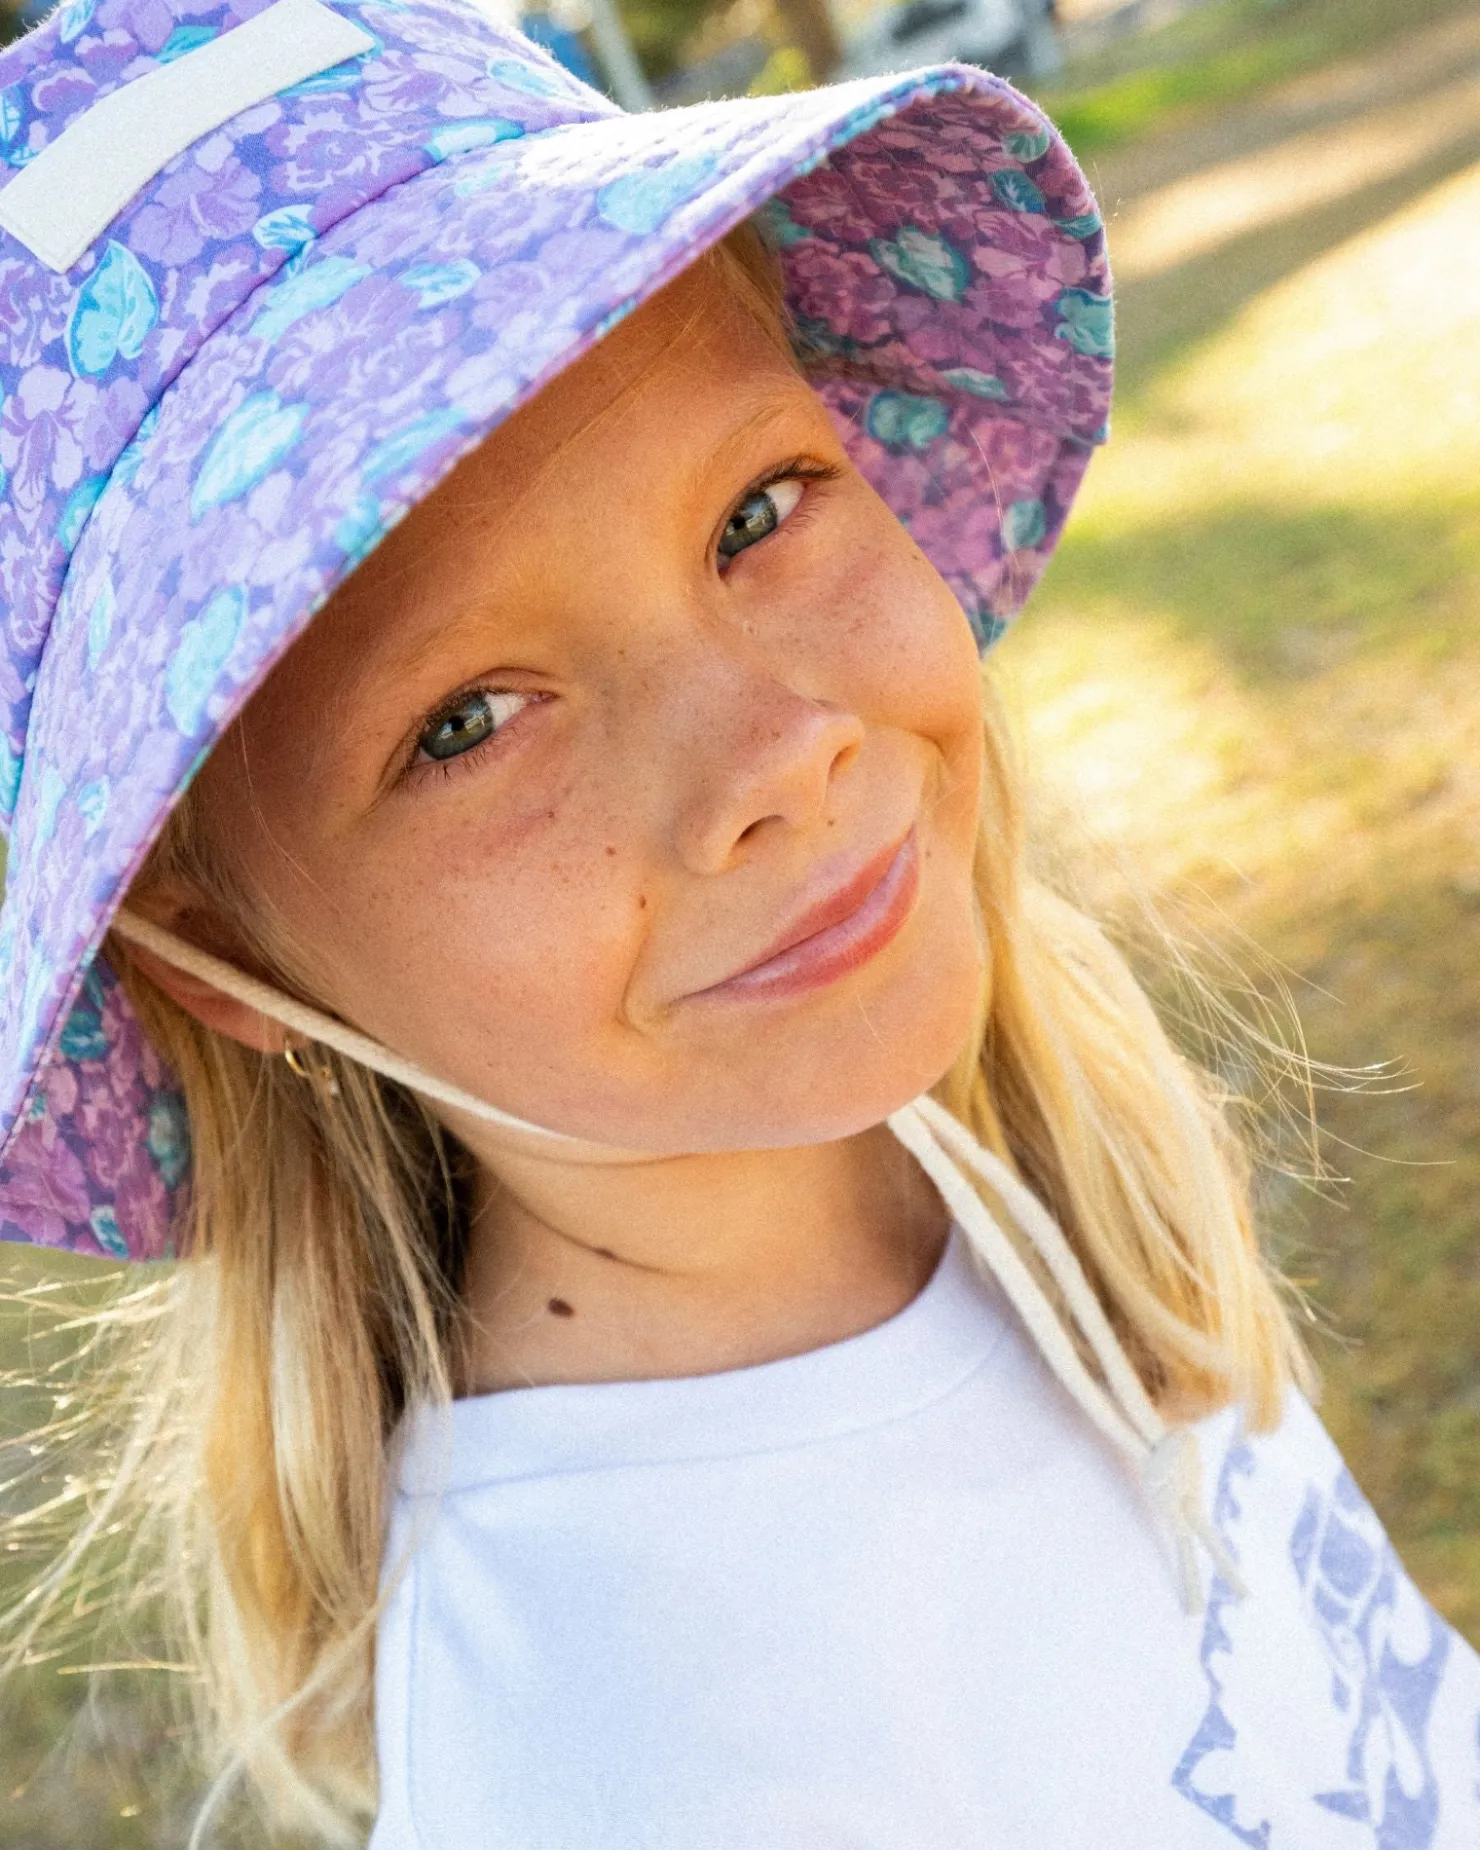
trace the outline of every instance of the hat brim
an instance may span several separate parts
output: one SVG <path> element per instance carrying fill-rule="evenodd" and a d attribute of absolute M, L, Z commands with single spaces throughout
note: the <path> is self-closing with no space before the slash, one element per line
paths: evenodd
<path fill-rule="evenodd" d="M 983 644 L 995 639 L 1047 561 L 1109 407 L 1109 280 L 1095 203 L 1068 151 L 1030 102 L 985 72 L 952 67 L 792 96 L 577 123 L 466 153 L 405 180 L 335 225 L 254 292 L 184 369 L 113 470 L 77 546 L 37 680 L 0 942 L 6 980 L 0 1235 L 132 1259 L 168 1255 L 189 1165 L 181 1106 L 98 948 L 112 913 L 196 766 L 315 612 L 391 526 L 512 411 L 741 220 L 758 212 L 782 263 L 804 360 L 861 466 L 957 593 Z"/>

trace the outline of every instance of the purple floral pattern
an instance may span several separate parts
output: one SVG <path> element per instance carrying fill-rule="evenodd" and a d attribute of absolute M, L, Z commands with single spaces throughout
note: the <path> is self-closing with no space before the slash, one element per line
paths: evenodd
<path fill-rule="evenodd" d="M 12 815 L 8 894 L 0 924 L 0 1236 L 145 1259 L 169 1251 L 189 1174 L 179 1101 L 97 946 L 165 813 L 221 730 L 331 591 L 397 519 L 506 414 L 725 231 L 756 210 L 784 268 L 803 359 L 863 469 L 951 583 L 984 646 L 995 639 L 1041 573 L 1108 412 L 1111 322 L 1103 233 L 1084 179 L 1037 109 L 994 77 L 953 68 L 788 97 L 629 117 L 462 0 L 354 0 L 376 49 L 237 115 L 163 168 L 64 278 L 0 234 L 0 615 L 0 804 Z M 267 0 L 71 0 L 42 27 L 0 54 L 9 164 L 24 165 L 96 99 L 260 12 Z"/>

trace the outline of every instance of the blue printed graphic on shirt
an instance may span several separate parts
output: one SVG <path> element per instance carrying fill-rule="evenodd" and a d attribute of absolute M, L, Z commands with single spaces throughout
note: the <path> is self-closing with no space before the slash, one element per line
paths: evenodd
<path fill-rule="evenodd" d="M 1431 1850 L 1439 1833 L 1442 1785 L 1429 1749 L 1430 1723 L 1456 1640 L 1408 1579 L 1373 1511 L 1339 1462 L 1326 1483 L 1310 1483 L 1287 1535 L 1286 1560 L 1300 1617 L 1299 1635 L 1273 1638 L 1267 1588 L 1238 1603 L 1225 1583 L 1215 1580 L 1204 1625 L 1200 1656 L 1210 1695 L 1204 1715 L 1173 1774 L 1172 1786 L 1241 1843 L 1259 1850 Z M 1237 1555 L 1245 1505 L 1256 1485 L 1259 1463 L 1255 1448 L 1241 1438 L 1227 1452 L 1214 1503 L 1214 1518 Z M 1300 1790 L 1291 1789 L 1289 1740 L 1277 1755 L 1270 1751 L 1284 1715 L 1299 1729 Z M 1468 1784 L 1452 1796 L 1468 1802 Z"/>
<path fill-rule="evenodd" d="M 1226 1614 L 1235 1601 L 1234 1592 L 1221 1577 L 1215 1577 L 1209 1596 L 1199 1657 L 1211 1695 L 1203 1718 L 1171 1778 L 1175 1788 L 1244 1843 L 1258 1850 L 1270 1850 L 1270 1823 L 1263 1819 L 1250 1828 L 1239 1823 L 1235 1795 L 1204 1788 L 1197 1783 L 1200 1767 L 1210 1757 L 1231 1752 L 1237 1744 L 1237 1731 L 1222 1705 L 1224 1688 L 1217 1660 L 1231 1654 L 1233 1644 L 1225 1625 Z M 1234 1479 L 1252 1476 L 1255 1467 L 1252 1448 L 1241 1440 L 1228 1449 L 1213 1504 L 1213 1519 L 1236 1555 L 1237 1549 L 1229 1530 L 1239 1512 Z"/>
<path fill-rule="evenodd" d="M 1325 1497 L 1311 1486 L 1291 1541 L 1291 1558 L 1317 1628 L 1332 1662 L 1332 1702 L 1353 1721 L 1345 1781 L 1314 1796 L 1326 1810 L 1372 1825 L 1381 1850 L 1425 1850 L 1433 1841 L 1439 1818 L 1439 1789 L 1426 1747 L 1429 1724 L 1450 1649 L 1450 1632 L 1427 1606 L 1406 1638 L 1398 1636 L 1399 1600 L 1412 1591 L 1377 1518 L 1344 1468 Z"/>

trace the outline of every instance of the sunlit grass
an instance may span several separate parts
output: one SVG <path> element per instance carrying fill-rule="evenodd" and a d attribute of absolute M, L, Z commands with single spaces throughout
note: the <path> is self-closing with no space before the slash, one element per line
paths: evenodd
<path fill-rule="evenodd" d="M 1480 216 L 1480 168 L 1472 168 L 1428 194 L 1423 201 L 1261 294 L 1228 326 L 1159 374 L 1119 408 L 1118 439 L 1097 461 L 1079 518 L 1092 531 L 1252 497 L 1281 505 L 1387 507 L 1425 492 L 1468 498 L 1480 471 L 1480 349 L 1475 332 L 1480 290 L 1474 231 Z M 1480 125 L 1479 87 L 1471 109 Z"/>
<path fill-rule="evenodd" d="M 1045 772 L 1072 781 L 1088 799 L 1109 780 L 1122 793 L 1112 826 L 1158 840 L 1167 869 L 1168 811 L 1187 778 L 1163 733 L 1186 734 L 1203 802 L 1218 801 L 1224 853 L 1243 848 L 1261 868 L 1283 851 L 1265 816 L 1228 830 L 1249 804 L 1249 778 L 1282 785 L 1281 826 L 1292 828 L 1312 800 L 1339 831 L 1375 777 L 1395 806 L 1475 745 L 1476 614 L 1480 607 L 1480 286 L 1472 229 L 1480 220 L 1480 166 L 1430 193 L 1416 206 L 1260 297 L 1228 328 L 1157 379 L 1119 417 L 1113 442 L 1093 466 L 1070 536 L 1009 656 L 1028 689 Z M 1078 742 L 1065 738 L 1065 715 L 1084 712 L 1088 674 L 1100 709 L 1118 708 L 1129 727 L 1110 765 L 1080 726 Z M 1197 857 L 1198 815 L 1189 809 L 1183 857 Z"/>
<path fill-rule="evenodd" d="M 1280 1190 L 1274 1229 L 1335 1335 L 1317 1342 L 1328 1385 L 1325 1414 L 1416 1573 L 1442 1607 L 1480 1640 L 1480 676 L 1480 198 L 1480 165 L 1447 180 L 1212 323 L 1131 392 L 1037 603 L 1002 655 L 1048 809 L 1081 817 L 1155 893 L 1186 897 L 1214 935 L 1250 936 L 1289 972 L 1317 1055 L 1353 1066 L 1395 1059 L 1418 1089 L 1323 1099 L 1333 1165 L 1354 1178 L 1339 1202 Z M 1137 295 L 1129 292 L 1125 331 L 1136 339 Z"/>

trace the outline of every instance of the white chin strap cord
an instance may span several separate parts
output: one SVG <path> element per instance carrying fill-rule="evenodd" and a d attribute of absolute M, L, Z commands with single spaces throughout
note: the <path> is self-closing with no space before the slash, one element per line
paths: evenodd
<path fill-rule="evenodd" d="M 1185 1611 L 1198 1613 L 1205 1603 L 1198 1544 L 1219 1576 L 1240 1599 L 1247 1590 L 1223 1538 L 1207 1514 L 1197 1436 L 1191 1427 L 1167 1425 L 1130 1363 L 1072 1247 L 1054 1219 L 1020 1179 L 935 1100 L 925 1093 L 887 1118 L 889 1129 L 925 1171 L 980 1262 L 995 1278 L 1053 1372 L 1093 1424 L 1133 1465 L 1174 1544 L 1179 1592 Z M 252 977 L 133 913 L 121 909 L 111 924 L 117 935 L 300 1035 L 429 1099 L 552 1148 L 581 1145 L 583 1140 L 531 1124 L 429 1074 L 347 1025 Z M 1101 1375 L 1091 1373 L 1060 1314 L 972 1185 L 965 1168 L 989 1187 L 1043 1263 Z"/>
<path fill-rule="evenodd" d="M 111 921 L 111 930 L 125 940 L 159 957 L 162 961 L 242 1003 L 306 1040 L 331 1048 L 349 1060 L 397 1082 L 417 1094 L 500 1127 L 549 1144 L 576 1144 L 581 1141 L 527 1122 L 490 1105 L 450 1083 L 441 1081 L 340 1021 L 294 999 L 134 913 L 122 908 Z"/>
<path fill-rule="evenodd" d="M 1136 1469 L 1175 1546 L 1179 1591 L 1185 1611 L 1201 1612 L 1205 1598 L 1196 1545 L 1201 1544 L 1217 1574 L 1239 1599 L 1248 1591 L 1224 1539 L 1208 1515 L 1197 1434 L 1187 1425 L 1169 1425 L 1155 1407 L 1126 1355 L 1065 1234 L 1030 1189 L 933 1098 L 924 1094 L 888 1118 L 889 1127 L 926 1172 L 977 1254 L 1014 1307 L 1052 1371 L 1089 1418 Z M 1060 1315 L 958 1165 L 973 1171 L 991 1189 L 1045 1266 L 1104 1379 L 1098 1379 L 1088 1370 Z"/>

